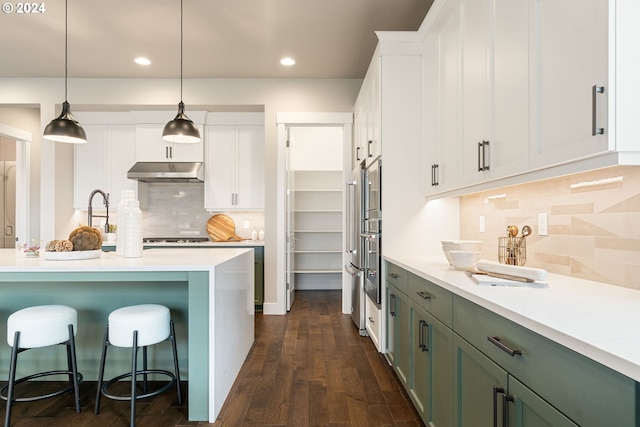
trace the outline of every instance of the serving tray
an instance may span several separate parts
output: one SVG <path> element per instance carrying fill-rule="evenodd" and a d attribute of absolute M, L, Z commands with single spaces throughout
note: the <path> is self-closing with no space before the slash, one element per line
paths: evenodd
<path fill-rule="evenodd" d="M 43 253 L 45 259 L 50 260 L 78 260 L 98 258 L 101 257 L 102 250 L 97 250 L 81 251 L 59 252 L 52 252 L 46 251 Z"/>

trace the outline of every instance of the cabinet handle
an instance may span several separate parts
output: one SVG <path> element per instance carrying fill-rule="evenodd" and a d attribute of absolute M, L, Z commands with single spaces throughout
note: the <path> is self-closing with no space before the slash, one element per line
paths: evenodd
<path fill-rule="evenodd" d="M 169 148 L 167 145 L 165 148 L 165 158 L 167 159 L 171 158 L 169 156 Z"/>
<path fill-rule="evenodd" d="M 490 170 L 490 158 L 488 148 L 489 150 L 489 141 L 482 140 L 483 150 L 483 170 Z"/>
<path fill-rule="evenodd" d="M 374 140 L 370 140 L 368 141 L 367 156 L 369 157 L 373 157 L 373 154 L 371 153 L 371 149 L 373 141 Z"/>
<path fill-rule="evenodd" d="M 394 273 L 390 273 L 389 276 L 393 279 L 397 279 L 399 277 L 398 274 Z"/>
<path fill-rule="evenodd" d="M 499 337 L 494 337 L 488 336 L 490 337 L 487 337 L 490 342 L 508 354 L 513 357 L 516 355 L 522 355 L 521 351 L 517 349 L 514 350 L 510 348 L 501 342 Z"/>
<path fill-rule="evenodd" d="M 373 318 L 369 316 L 368 319 L 370 323 L 375 324 L 375 322 Z"/>
<path fill-rule="evenodd" d="M 416 291 L 417 295 L 421 297 L 422 299 L 427 300 L 431 300 L 432 296 L 427 293 L 423 291 Z"/>
<path fill-rule="evenodd" d="M 431 185 L 433 186 L 437 186 L 439 185 L 438 178 L 439 165 L 438 164 L 435 164 L 431 165 L 431 170 L 432 174 L 431 179 Z"/>
<path fill-rule="evenodd" d="M 356 147 L 356 160 L 359 161 L 361 160 L 360 156 L 359 152 L 360 154 L 360 148 L 362 147 Z"/>
<path fill-rule="evenodd" d="M 489 141 L 484 140 L 478 143 L 478 171 L 485 171 L 490 169 L 489 163 L 486 158 L 490 157 L 487 154 L 487 150 L 489 146 Z"/>
<path fill-rule="evenodd" d="M 592 136 L 604 134 L 604 128 L 598 128 L 596 123 L 597 119 L 597 93 L 604 93 L 604 87 L 595 85 L 592 88 Z"/>
<path fill-rule="evenodd" d="M 438 186 L 439 184 L 439 164 L 435 164 L 434 167 L 435 171 L 434 175 L 435 179 L 435 184 L 433 185 Z"/>
<path fill-rule="evenodd" d="M 396 308 L 397 310 L 396 303 L 396 295 L 394 294 L 390 294 L 389 314 L 391 317 L 395 317 L 396 315 Z"/>
<path fill-rule="evenodd" d="M 169 149 L 170 158 L 172 159 L 173 158 L 172 151 L 172 146 L 170 146 Z"/>
<path fill-rule="evenodd" d="M 428 343 L 428 331 L 429 325 L 426 321 L 422 320 L 419 320 L 419 335 L 418 339 L 419 343 L 419 347 L 422 352 L 428 352 L 429 350 L 427 343 Z"/>
<path fill-rule="evenodd" d="M 508 402 L 512 402 L 514 401 L 514 397 L 513 396 L 502 393 L 502 405 L 503 411 L 502 418 L 503 416 L 503 421 L 502 423 L 503 427 L 508 427 Z"/>
<path fill-rule="evenodd" d="M 497 417 L 498 419 L 497 397 L 500 392 L 504 395 L 505 390 L 501 387 L 493 386 L 493 427 L 498 427 L 498 422 Z M 503 422 L 504 424 L 504 420 L 503 418 Z"/>

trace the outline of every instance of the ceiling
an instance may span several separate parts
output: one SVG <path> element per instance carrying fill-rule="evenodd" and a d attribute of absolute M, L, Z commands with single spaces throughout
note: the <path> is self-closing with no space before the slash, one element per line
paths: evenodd
<path fill-rule="evenodd" d="M 434 0 L 184 0 L 184 33 L 183 73 L 185 78 L 363 78 L 377 42 L 374 31 L 416 31 Z M 113 78 L 175 78 L 180 76 L 180 0 L 68 0 L 68 77 Z M 43 13 L 19 14 L 15 12 L 0 14 L 0 77 L 64 77 L 64 0 L 50 0 L 42 3 L 45 8 Z M 133 58 L 144 55 L 153 63 L 146 67 L 135 64 Z M 296 65 L 284 68 L 278 61 L 285 56 L 294 57 Z"/>

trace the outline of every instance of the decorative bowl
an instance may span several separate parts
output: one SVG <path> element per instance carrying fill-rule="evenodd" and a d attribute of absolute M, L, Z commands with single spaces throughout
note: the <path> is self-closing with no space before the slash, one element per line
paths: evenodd
<path fill-rule="evenodd" d="M 461 251 L 455 250 L 449 252 L 449 258 L 452 266 L 457 270 L 470 271 L 475 270 L 480 257 L 480 251 Z"/>

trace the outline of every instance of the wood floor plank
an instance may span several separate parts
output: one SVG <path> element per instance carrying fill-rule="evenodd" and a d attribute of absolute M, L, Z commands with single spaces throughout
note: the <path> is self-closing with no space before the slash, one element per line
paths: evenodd
<path fill-rule="evenodd" d="M 282 427 L 325 426 L 329 427 L 376 426 L 412 427 L 423 426 L 406 393 L 383 355 L 378 352 L 369 338 L 360 336 L 349 316 L 341 313 L 341 291 L 298 291 L 291 312 L 284 316 L 264 316 L 257 313 L 255 325 L 256 340 L 215 423 L 188 421 L 188 384 L 183 385 L 183 404 L 178 406 L 175 390 L 139 402 L 137 406 L 137 427 L 240 427 L 245 426 Z M 17 403 L 14 407 L 12 421 L 13 427 L 127 427 L 129 423 L 129 403 L 102 398 L 100 414 L 94 416 L 96 382 L 83 382 L 81 386 L 82 413 L 76 414 L 71 393 L 33 403 Z M 43 388 L 41 383 L 24 385 L 37 391 Z M 3 404 L 0 415 L 4 419 Z"/>

